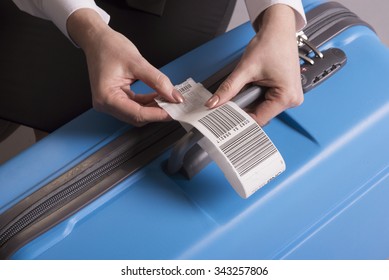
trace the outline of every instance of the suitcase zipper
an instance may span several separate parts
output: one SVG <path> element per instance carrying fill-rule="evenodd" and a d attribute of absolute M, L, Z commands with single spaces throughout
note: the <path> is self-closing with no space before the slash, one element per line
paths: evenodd
<path fill-rule="evenodd" d="M 325 15 L 325 14 L 321 17 L 315 19 L 311 24 L 307 25 L 305 29 L 304 28 L 304 32 L 310 39 L 314 38 L 316 34 L 320 34 L 327 29 L 328 29 L 329 26 L 333 25 L 337 22 L 348 18 L 354 18 L 358 19 L 358 16 L 352 12 L 343 7 L 340 7 L 334 11 L 329 15 Z"/>
<path fill-rule="evenodd" d="M 71 184 L 67 187 L 54 195 L 43 199 L 38 204 L 31 207 L 25 211 L 14 221 L 1 230 L 0 237 L 0 248 L 11 238 L 16 234 L 38 219 L 43 215 L 58 205 L 64 202 L 78 193 L 83 191 L 89 186 L 116 168 L 120 167 L 123 163 L 129 160 L 131 152 L 127 151 L 103 165 L 79 180 Z"/>
<path fill-rule="evenodd" d="M 89 203 L 150 161 L 172 145 L 176 140 L 183 136 L 185 132 L 176 123 L 167 130 L 159 125 L 152 126 L 155 128 L 152 136 L 156 136 L 155 129 L 162 131 L 161 136 L 153 140 L 150 134 L 145 138 L 149 140 L 149 146 L 141 148 L 135 156 L 131 145 L 125 143 L 124 137 L 119 137 L 118 144 L 114 141 L 101 150 L 108 150 L 98 162 L 86 168 L 84 161 L 41 189 L 42 195 L 31 204 L 30 199 L 24 199 L 6 212 L 0 215 L 0 259 L 9 258 L 14 252 L 33 239 L 68 217 L 73 214 L 79 209 Z M 360 19 L 346 8 L 338 3 L 334 2 L 328 2 L 307 13 L 308 24 L 304 31 L 312 46 L 318 47 L 326 42 L 348 27 L 355 25 L 365 25 L 371 28 L 368 24 Z M 76 199 L 81 201 L 77 204 L 67 208 L 67 204 L 73 204 Z M 111 180 L 110 186 L 97 187 Z M 306 48 L 306 56 L 312 49 Z M 65 187 L 62 185 L 58 187 L 59 181 L 64 183 Z M 99 193 L 93 193 L 93 189 L 98 189 Z M 152 145 L 160 147 L 152 150 Z M 52 192 L 45 193 L 44 188 Z M 37 227 L 37 223 L 41 223 L 41 228 Z M 112 150 L 112 143 L 117 146 Z M 96 155 L 91 158 L 98 158 L 98 151 Z M 302 45 L 308 43 L 302 40 Z M 63 213 L 58 214 L 60 208 Z M 82 172 L 73 172 L 78 169 Z M 146 158 L 143 154 L 149 154 Z M 135 158 L 137 162 L 131 162 Z"/>
<path fill-rule="evenodd" d="M 374 29 L 369 24 L 358 17 L 357 15 L 341 4 L 337 2 L 326 2 L 309 11 L 306 15 L 307 19 L 307 25 L 301 33 L 297 33 L 296 36 L 299 42 L 300 51 L 302 51 L 308 56 L 311 51 L 314 51 L 327 42 L 346 29 L 356 25 L 361 26 L 366 26 L 374 31 Z M 304 43 L 305 39 L 309 44 Z"/>

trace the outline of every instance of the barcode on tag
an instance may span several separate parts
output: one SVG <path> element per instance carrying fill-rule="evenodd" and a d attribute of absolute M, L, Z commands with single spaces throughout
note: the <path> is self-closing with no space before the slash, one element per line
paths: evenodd
<path fill-rule="evenodd" d="M 186 83 L 176 89 L 178 90 L 181 94 L 183 94 L 191 90 L 192 86 L 190 83 Z"/>
<path fill-rule="evenodd" d="M 203 118 L 199 119 L 199 122 L 203 125 L 217 138 L 223 138 L 230 131 L 237 127 L 241 127 L 245 126 L 248 122 L 246 118 L 227 104 L 218 108 L 214 111 Z"/>
<path fill-rule="evenodd" d="M 221 149 L 236 169 L 239 175 L 242 176 L 260 164 L 272 155 L 278 151 L 273 144 L 267 136 L 260 127 L 254 124 L 247 128 L 241 133 L 220 146 Z"/>

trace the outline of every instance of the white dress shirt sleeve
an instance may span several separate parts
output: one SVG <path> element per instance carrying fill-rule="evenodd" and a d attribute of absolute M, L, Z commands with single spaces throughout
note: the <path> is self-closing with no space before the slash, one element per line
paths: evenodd
<path fill-rule="evenodd" d="M 108 14 L 103 10 L 97 6 L 93 0 L 12 0 L 18 7 L 20 9 L 30 14 L 44 19 L 51 20 L 61 31 L 64 34 L 70 39 L 70 37 L 67 31 L 66 24 L 68 17 L 77 10 L 83 8 L 89 8 L 95 10 L 103 19 L 107 24 L 110 18 Z"/>
<path fill-rule="evenodd" d="M 301 0 L 245 0 L 247 8 L 251 23 L 253 24 L 260 14 L 264 11 L 269 7 L 276 4 L 284 4 L 289 6 L 294 9 L 296 20 L 296 31 L 302 30 L 306 24 L 306 19 L 305 14 Z"/>

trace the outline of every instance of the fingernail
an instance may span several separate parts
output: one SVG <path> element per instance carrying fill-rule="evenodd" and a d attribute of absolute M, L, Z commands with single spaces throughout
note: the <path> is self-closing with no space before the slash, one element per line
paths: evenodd
<path fill-rule="evenodd" d="M 173 90 L 172 94 L 173 98 L 177 101 L 175 102 L 182 103 L 184 102 L 184 99 L 182 95 L 179 91 L 175 90 Z"/>
<path fill-rule="evenodd" d="M 210 107 L 208 108 L 212 108 L 214 107 L 218 104 L 219 100 L 219 97 L 216 95 L 215 95 L 209 99 L 205 104 L 205 106 Z"/>

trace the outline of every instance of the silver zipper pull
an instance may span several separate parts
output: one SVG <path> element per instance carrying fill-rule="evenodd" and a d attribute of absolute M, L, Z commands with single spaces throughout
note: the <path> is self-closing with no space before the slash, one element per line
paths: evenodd
<path fill-rule="evenodd" d="M 300 50 L 299 53 L 299 57 L 303 60 L 307 62 L 312 65 L 314 65 L 314 60 L 301 52 Z"/>
<path fill-rule="evenodd" d="M 309 47 L 315 54 L 315 55 L 321 59 L 324 57 L 322 52 L 321 52 L 309 41 L 307 36 L 306 35 L 303 31 L 299 31 L 301 32 L 296 33 L 296 36 L 298 47 L 301 47 L 305 45 Z M 312 59 L 302 53 L 299 53 L 300 58 L 304 60 L 313 65 L 314 63 Z"/>

